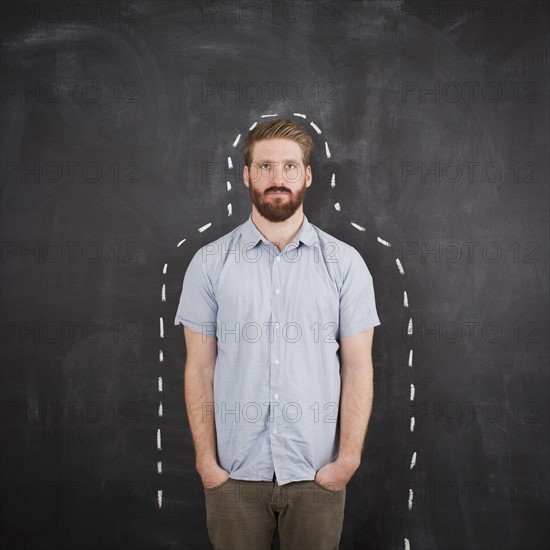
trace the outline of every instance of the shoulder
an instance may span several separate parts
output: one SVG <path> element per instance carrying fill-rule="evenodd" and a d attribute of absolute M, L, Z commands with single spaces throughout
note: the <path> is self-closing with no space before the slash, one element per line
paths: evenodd
<path fill-rule="evenodd" d="M 239 225 L 232 230 L 220 237 L 200 247 L 195 253 L 191 261 L 192 264 L 196 265 L 200 263 L 206 270 L 211 272 L 216 269 L 216 266 L 224 262 L 226 256 L 231 250 L 235 250 L 236 243 L 239 242 L 242 229 L 245 223 Z"/>
<path fill-rule="evenodd" d="M 356 248 L 342 240 L 324 231 L 315 225 L 311 224 L 318 238 L 320 250 L 324 252 L 324 257 L 327 259 L 331 259 L 343 268 L 349 268 L 350 264 L 362 258 L 360 254 Z"/>
<path fill-rule="evenodd" d="M 369 279 L 372 277 L 364 259 L 359 251 L 353 246 L 339 239 L 315 226 L 313 226 L 318 237 L 320 254 L 331 276 L 340 288 L 347 282 L 351 285 L 353 280 L 364 278 Z"/>

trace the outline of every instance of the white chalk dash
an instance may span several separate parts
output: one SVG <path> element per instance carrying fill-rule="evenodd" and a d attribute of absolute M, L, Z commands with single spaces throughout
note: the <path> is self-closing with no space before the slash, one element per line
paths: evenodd
<path fill-rule="evenodd" d="M 163 462 L 159 461 L 157 463 L 157 473 L 160 475 L 162 475 L 162 463 Z"/>
<path fill-rule="evenodd" d="M 162 450 L 161 443 L 161 430 L 159 429 L 157 429 L 157 448 L 158 450 Z"/>
<path fill-rule="evenodd" d="M 232 214 L 232 205 L 230 202 L 227 206 L 228 217 L 229 216 L 233 215 Z"/>
<path fill-rule="evenodd" d="M 164 283 L 162 286 L 161 296 L 161 300 L 164 302 L 166 302 L 166 286 Z"/>
<path fill-rule="evenodd" d="M 353 222 L 350 222 L 350 226 L 351 225 L 356 229 L 363 232 L 367 230 L 363 227 Z"/>
<path fill-rule="evenodd" d="M 415 426 L 415 417 L 413 416 L 410 421 L 410 431 L 411 433 L 414 432 Z"/>
<path fill-rule="evenodd" d="M 414 401 L 415 397 L 415 388 L 414 384 L 410 384 L 410 401 Z"/>
<path fill-rule="evenodd" d="M 227 191 L 230 191 L 232 188 L 231 182 L 228 180 L 226 184 Z"/>
<path fill-rule="evenodd" d="M 159 350 L 159 362 L 163 363 L 162 362 L 164 361 L 164 357 L 163 350 Z"/>
<path fill-rule="evenodd" d="M 259 123 L 255 122 L 250 126 L 249 131 L 253 130 L 257 125 Z"/>
<path fill-rule="evenodd" d="M 241 137 L 241 133 L 240 135 L 239 133 L 232 145 L 234 147 L 236 147 Z"/>
<path fill-rule="evenodd" d="M 158 377 L 158 391 L 161 392 L 163 391 L 163 386 L 162 377 Z"/>
<path fill-rule="evenodd" d="M 310 122 L 310 124 L 319 135 L 323 134 L 322 133 L 321 129 L 313 122 Z"/>
<path fill-rule="evenodd" d="M 325 141 L 325 150 L 326 156 L 327 158 L 331 158 L 331 154 L 330 149 L 328 144 L 329 143 Z"/>
<path fill-rule="evenodd" d="M 403 303 L 404 307 L 409 307 L 408 296 L 406 291 L 404 289 L 403 296 Z"/>
<path fill-rule="evenodd" d="M 413 350 L 411 349 L 409 353 L 408 364 L 409 367 L 412 367 L 413 365 Z"/>
<path fill-rule="evenodd" d="M 341 206 L 339 202 L 335 203 L 334 206 L 335 210 L 340 211 L 341 211 Z"/>
<path fill-rule="evenodd" d="M 162 490 L 158 490 L 157 495 L 158 507 L 161 508 L 162 508 L 162 498 L 163 494 Z"/>
<path fill-rule="evenodd" d="M 411 550 L 409 539 L 405 538 L 404 539 L 404 550 Z"/>
<path fill-rule="evenodd" d="M 408 335 L 412 335 L 413 333 L 413 325 L 412 316 L 409 320 L 408 326 L 407 329 L 407 333 Z"/>
<path fill-rule="evenodd" d="M 336 175 L 333 173 L 331 177 L 331 188 L 334 188 L 336 185 Z"/>
<path fill-rule="evenodd" d="M 306 119 L 307 118 L 305 114 L 299 113 L 293 113 L 294 116 L 300 117 L 304 119 Z"/>
<path fill-rule="evenodd" d="M 277 117 L 279 115 L 276 113 L 272 114 L 267 114 L 261 115 L 261 119 L 262 118 Z"/>
<path fill-rule="evenodd" d="M 402 276 L 403 274 L 404 276 L 405 272 L 401 263 L 399 259 L 400 258 L 396 258 L 396 263 L 399 271 Z"/>
<path fill-rule="evenodd" d="M 415 467 L 416 463 L 417 455 L 416 451 L 414 452 L 413 452 L 410 465 L 410 470 L 411 470 Z"/>
<path fill-rule="evenodd" d="M 160 338 L 164 338 L 164 324 L 162 316 L 161 318 L 160 316 L 159 320 Z"/>
<path fill-rule="evenodd" d="M 177 245 L 177 247 L 180 247 L 186 240 L 185 238 L 181 240 Z"/>
<path fill-rule="evenodd" d="M 413 490 L 409 488 L 408 508 L 410 510 L 411 510 L 413 505 Z"/>
<path fill-rule="evenodd" d="M 388 241 L 384 240 L 379 237 L 377 237 L 377 241 L 383 245 L 387 247 L 391 247 L 391 245 Z"/>
<path fill-rule="evenodd" d="M 213 224 L 210 222 L 200 227 L 198 230 L 201 234 L 203 232 L 211 226 Z"/>
<path fill-rule="evenodd" d="M 162 418 L 163 416 L 163 405 L 162 400 L 160 403 L 159 401 L 158 416 Z"/>
<path fill-rule="evenodd" d="M 228 169 L 232 169 L 233 168 L 233 164 L 232 160 L 230 156 L 229 155 L 227 159 Z"/>
<path fill-rule="evenodd" d="M 166 274 L 167 272 L 168 265 L 169 264 L 165 263 L 163 269 L 163 274 Z"/>

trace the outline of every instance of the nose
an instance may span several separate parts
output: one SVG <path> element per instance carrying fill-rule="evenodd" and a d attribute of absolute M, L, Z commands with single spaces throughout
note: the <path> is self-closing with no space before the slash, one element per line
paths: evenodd
<path fill-rule="evenodd" d="M 284 163 L 275 163 L 272 168 L 270 172 L 270 183 L 277 185 L 284 185 L 286 181 L 284 177 Z"/>

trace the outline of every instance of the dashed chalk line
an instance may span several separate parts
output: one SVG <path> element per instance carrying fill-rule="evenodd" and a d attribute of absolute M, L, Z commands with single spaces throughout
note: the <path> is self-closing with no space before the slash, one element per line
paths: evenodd
<path fill-rule="evenodd" d="M 408 510 L 412 510 L 414 501 L 413 488 L 409 489 L 407 502 Z M 157 451 L 162 452 L 162 439 L 160 427 L 157 431 Z M 415 468 L 417 461 L 417 452 L 413 451 L 410 461 L 409 470 Z M 405 275 L 405 271 L 399 258 L 395 258 L 396 265 L 400 275 Z M 409 300 L 407 291 L 403 289 L 403 306 L 409 309 Z M 325 155 L 328 160 L 332 155 L 328 142 L 324 140 Z M 416 388 L 411 382 L 409 395 L 410 401 L 414 401 Z M 158 507 L 162 508 L 163 491 L 158 489 L 157 494 Z M 322 135 L 322 129 L 311 120 L 310 125 L 318 135 Z M 166 286 L 163 281 L 161 292 L 161 301 L 166 303 Z M 163 393 L 162 376 L 158 376 L 157 388 L 160 395 Z M 391 243 L 377 236 L 377 242 L 390 249 Z M 408 357 L 408 367 L 413 368 L 413 350 L 410 349 Z M 160 339 L 164 338 L 164 320 L 160 316 Z M 366 231 L 365 227 L 350 221 L 351 226 L 362 232 Z M 411 416 L 409 429 L 412 434 L 415 429 L 415 417 Z M 160 399 L 158 409 L 158 417 L 163 418 L 163 403 Z M 198 228 L 200 234 L 211 227 L 212 223 L 208 223 Z M 404 550 L 411 550 L 410 540 L 404 537 Z M 231 146 L 236 148 L 242 136 L 239 132 Z M 407 329 L 409 335 L 413 333 L 413 324 L 410 316 Z M 333 172 L 330 183 L 331 189 L 336 187 L 336 176 Z M 157 474 L 162 476 L 162 463 L 160 459 L 157 463 Z M 262 114 L 260 118 L 278 117 L 278 113 Z M 229 169 L 233 169 L 233 162 L 231 156 L 227 156 L 227 164 Z M 296 117 L 306 119 L 308 115 L 301 113 L 292 113 Z M 341 212 L 341 204 L 337 201 L 334 205 L 336 212 Z M 227 206 L 227 215 L 232 216 L 232 206 L 230 202 Z M 163 363 L 164 359 L 162 348 L 159 352 L 159 363 Z M 226 184 L 227 192 L 233 188 L 229 179 Z M 164 276 L 167 272 L 168 264 L 165 262 L 162 272 Z M 252 130 L 258 125 L 256 120 L 247 130 Z M 178 248 L 186 241 L 185 237 L 176 244 Z"/>

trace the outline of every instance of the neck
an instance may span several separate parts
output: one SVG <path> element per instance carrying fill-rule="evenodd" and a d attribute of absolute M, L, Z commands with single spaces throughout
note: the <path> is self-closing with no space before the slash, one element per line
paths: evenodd
<path fill-rule="evenodd" d="M 272 222 L 261 216 L 253 205 L 252 216 L 252 221 L 265 238 L 277 247 L 280 253 L 288 243 L 297 235 L 304 220 L 303 205 L 289 218 L 282 222 Z"/>

